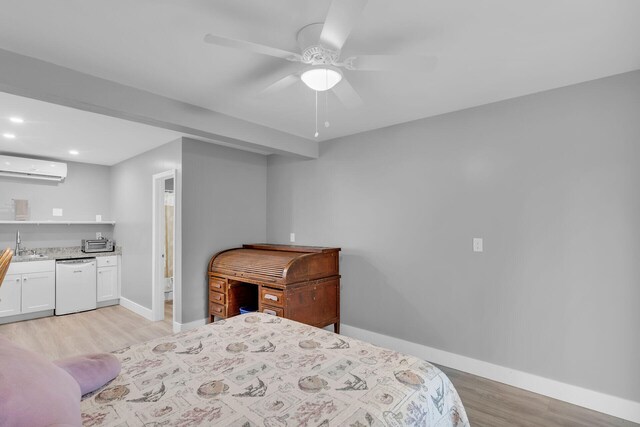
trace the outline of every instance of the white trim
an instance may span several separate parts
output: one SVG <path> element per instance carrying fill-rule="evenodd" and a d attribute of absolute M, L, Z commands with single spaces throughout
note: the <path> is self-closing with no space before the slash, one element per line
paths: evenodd
<path fill-rule="evenodd" d="M 385 335 L 343 324 L 340 332 L 345 335 L 415 356 L 428 361 L 523 389 L 630 421 L 640 424 L 640 403 L 584 388 L 486 362 Z"/>
<path fill-rule="evenodd" d="M 192 329 L 202 326 L 206 324 L 208 319 L 204 318 L 206 319 L 201 319 L 183 324 L 175 321 L 173 323 L 173 332 L 176 333 L 189 330 Z"/>
<path fill-rule="evenodd" d="M 120 305 L 125 308 L 149 320 L 153 320 L 152 310 L 149 309 L 139 304 L 127 299 L 123 297 L 120 297 Z"/>
<path fill-rule="evenodd" d="M 156 321 L 164 319 L 164 285 L 160 290 L 160 276 L 159 267 L 157 263 L 158 253 L 158 244 L 159 232 L 157 228 L 157 215 L 160 211 L 159 206 L 160 201 L 158 196 L 159 190 L 159 183 L 167 179 L 173 178 L 174 182 L 174 194 L 176 194 L 177 188 L 177 181 L 176 183 L 177 174 L 175 169 L 152 175 L 152 209 L 151 213 L 152 217 L 152 310 L 153 316 L 152 320 Z M 174 252 L 175 250 L 175 234 L 176 230 L 175 223 L 175 214 L 174 217 L 173 237 L 174 241 Z M 174 305 L 172 317 L 175 319 L 175 307 Z M 175 274 L 175 252 L 173 259 L 174 263 L 174 276 Z M 175 294 L 175 278 L 174 280 L 174 296 Z"/>

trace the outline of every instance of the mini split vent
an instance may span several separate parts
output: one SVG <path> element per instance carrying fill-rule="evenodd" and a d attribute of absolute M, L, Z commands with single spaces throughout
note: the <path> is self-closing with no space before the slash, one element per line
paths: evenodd
<path fill-rule="evenodd" d="M 67 164 L 58 162 L 9 156 L 0 156 L 0 176 L 55 181 L 63 181 L 67 175 Z"/>

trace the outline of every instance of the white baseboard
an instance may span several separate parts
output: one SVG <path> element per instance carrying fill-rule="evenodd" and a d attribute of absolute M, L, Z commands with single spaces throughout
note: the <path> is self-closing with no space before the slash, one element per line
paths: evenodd
<path fill-rule="evenodd" d="M 351 326 L 343 324 L 340 329 L 342 334 L 378 345 L 412 355 L 431 362 L 476 375 L 553 398 L 637 423 L 640 423 L 640 403 L 535 375 L 437 349 L 381 334 Z"/>
<path fill-rule="evenodd" d="M 178 322 L 173 321 L 173 332 L 175 333 L 185 331 L 199 327 L 204 325 L 208 322 L 206 318 L 205 319 L 201 319 L 183 324 Z"/>
<path fill-rule="evenodd" d="M 153 320 L 153 314 L 152 310 L 132 301 L 122 297 L 120 297 L 120 305 L 125 308 L 149 320 Z"/>

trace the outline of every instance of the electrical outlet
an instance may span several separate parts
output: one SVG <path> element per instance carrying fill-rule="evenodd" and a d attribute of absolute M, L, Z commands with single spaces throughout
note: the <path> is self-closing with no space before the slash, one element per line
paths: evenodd
<path fill-rule="evenodd" d="M 295 233 L 290 233 L 290 241 L 291 243 L 295 243 Z"/>
<path fill-rule="evenodd" d="M 96 232 L 96 239 L 101 239 L 102 237 L 102 233 L 100 232 Z"/>
<path fill-rule="evenodd" d="M 481 238 L 473 238 L 473 244 L 472 242 L 474 252 L 483 252 L 483 239 Z"/>
<path fill-rule="evenodd" d="M 52 216 L 56 216 L 60 217 L 63 216 L 63 209 L 59 208 L 53 208 L 52 212 Z"/>

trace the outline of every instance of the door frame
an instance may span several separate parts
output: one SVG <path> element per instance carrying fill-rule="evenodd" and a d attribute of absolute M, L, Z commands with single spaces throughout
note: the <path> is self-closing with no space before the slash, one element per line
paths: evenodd
<path fill-rule="evenodd" d="M 160 258 L 164 250 L 162 237 L 165 233 L 162 229 L 164 212 L 164 182 L 168 179 L 173 178 L 174 182 L 174 195 L 177 201 L 177 174 L 175 169 L 171 169 L 152 176 L 152 320 L 157 321 L 164 320 L 164 284 L 163 263 Z M 174 218 L 173 237 L 174 245 L 173 268 L 174 274 L 173 287 L 172 291 L 174 296 L 174 300 L 172 318 L 172 325 L 176 322 L 175 316 L 176 312 L 176 282 L 175 278 L 176 250 L 176 205 L 174 202 Z"/>

